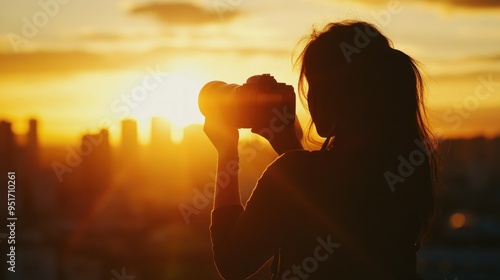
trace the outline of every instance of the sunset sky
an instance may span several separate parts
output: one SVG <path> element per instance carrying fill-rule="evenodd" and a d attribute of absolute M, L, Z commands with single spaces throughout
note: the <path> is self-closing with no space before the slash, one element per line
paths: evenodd
<path fill-rule="evenodd" d="M 331 20 L 358 19 L 375 23 L 394 43 L 395 47 L 411 55 L 423 64 L 427 79 L 430 113 L 436 127 L 449 137 L 491 136 L 500 134 L 500 0 L 450 0 L 376 1 L 290 0 L 268 1 L 260 0 L 124 1 L 31 0 L 27 1 L 1 0 L 0 8 L 0 119 L 13 122 L 15 133 L 25 133 L 27 120 L 32 117 L 39 119 L 41 144 L 75 143 L 86 132 L 95 132 L 105 126 L 110 126 L 113 144 L 118 141 L 120 119 L 129 118 L 138 119 L 141 142 L 147 143 L 150 118 L 157 115 L 165 117 L 178 129 L 190 124 L 204 122 L 197 106 L 197 94 L 202 85 L 212 79 L 241 84 L 252 74 L 271 73 L 280 81 L 297 86 L 298 71 L 292 69 L 292 54 L 300 39 L 311 32 L 313 25 L 320 27 Z"/>

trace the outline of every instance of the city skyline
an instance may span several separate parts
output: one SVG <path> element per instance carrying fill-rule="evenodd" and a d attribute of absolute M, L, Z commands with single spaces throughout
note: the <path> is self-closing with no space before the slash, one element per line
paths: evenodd
<path fill-rule="evenodd" d="M 204 123 L 197 106 L 197 96 L 202 86 L 212 80 L 241 84 L 252 75 L 267 73 L 274 75 L 277 80 L 294 86 L 297 94 L 298 69 L 293 68 L 294 59 L 299 56 L 304 40 L 315 28 L 319 30 L 330 21 L 357 19 L 373 23 L 392 40 L 395 46 L 420 62 L 426 81 L 429 113 L 434 125 L 450 137 L 474 137 L 480 135 L 491 137 L 500 133 L 500 88 L 499 47 L 500 5 L 493 1 L 364 1 L 331 1 L 317 0 L 305 2 L 298 0 L 266 2 L 244 1 L 228 1 L 230 5 L 216 5 L 218 1 L 187 0 L 181 4 L 165 2 L 153 4 L 139 0 L 104 3 L 96 0 L 81 2 L 48 0 L 47 1 L 5 1 L 0 3 L 0 9 L 3 21 L 0 30 L 0 119 L 10 119 L 17 134 L 28 130 L 24 120 L 29 116 L 41 120 L 39 132 L 41 144 L 62 144 L 74 142 L 82 131 L 98 131 L 105 124 L 111 124 L 110 137 L 112 144 L 119 136 L 119 123 L 124 118 L 134 118 L 138 121 L 140 143 L 146 142 L 151 116 L 162 116 L 171 122 L 176 133 L 187 125 Z M 297 111 L 303 124 L 309 122 L 305 110 L 299 105 Z"/>
<path fill-rule="evenodd" d="M 214 165 L 217 156 L 199 125 L 187 127 L 184 142 L 176 145 L 169 141 L 168 126 L 159 119 L 151 120 L 153 139 L 147 150 L 138 146 L 135 121 L 123 121 L 123 145 L 111 149 L 107 130 L 82 134 L 78 142 L 68 150 L 62 149 L 62 158 L 52 153 L 49 162 L 38 162 L 38 157 L 50 149 L 39 145 L 37 120 L 31 119 L 25 141 L 18 142 L 8 122 L 0 121 L 0 165 L 0 171 L 5 172 L 14 170 L 18 176 L 16 194 L 16 214 L 27 225 L 19 229 L 18 262 L 17 272 L 22 278 L 67 279 L 110 279 L 113 272 L 124 266 L 135 276 L 147 279 L 218 279 L 211 258 L 212 254 L 207 230 L 210 219 L 211 199 L 210 186 L 214 185 Z M 498 268 L 488 261 L 499 255 L 495 250 L 500 229 L 498 206 L 499 198 L 500 137 L 492 139 L 479 138 L 449 140 L 441 142 L 446 168 L 443 173 L 443 185 L 438 191 L 444 200 L 432 231 L 431 242 L 418 253 L 418 270 L 424 275 L 459 273 L 477 275 L 487 270 L 486 275 L 498 275 Z M 251 141 L 242 141 L 241 174 L 242 199 L 246 200 L 251 194 L 256 182 L 266 167 L 278 155 L 268 146 L 262 146 Z M 59 163 L 62 174 L 53 169 L 53 162 Z M 457 250 L 474 258 L 464 260 Z M 267 279 L 264 272 L 258 279 Z M 248 151 L 255 153 L 249 157 Z"/>
<path fill-rule="evenodd" d="M 185 131 L 190 127 L 195 126 L 201 127 L 202 123 L 195 123 L 187 125 L 183 127 L 177 127 L 167 119 L 161 116 L 152 116 L 149 120 L 149 124 L 139 123 L 139 121 L 133 118 L 122 119 L 119 123 L 120 128 L 116 130 L 116 124 L 110 125 L 115 133 L 109 136 L 111 147 L 118 148 L 123 144 L 122 141 L 124 137 L 123 126 L 124 122 L 134 126 L 132 132 L 129 127 L 127 135 L 133 135 L 134 140 L 139 147 L 143 147 L 159 144 L 158 140 L 161 139 L 170 141 L 175 144 L 183 143 Z M 39 128 L 41 122 L 43 127 L 43 119 L 29 118 L 25 121 L 12 122 L 8 119 L 0 119 L 0 122 L 8 124 L 14 135 L 16 135 L 16 141 L 25 142 L 33 132 L 30 128 L 30 122 L 36 121 Z M 106 130 L 110 132 L 110 127 L 98 127 L 100 128 L 83 130 L 69 138 L 69 141 L 50 142 L 46 142 L 37 135 L 37 141 L 42 146 L 60 146 L 76 144 L 83 136 L 93 133 L 97 133 L 102 130 Z M 454 134 L 447 135 L 442 129 L 438 128 L 433 130 L 436 138 L 441 139 L 467 139 L 482 138 L 491 139 L 500 137 L 500 131 L 497 133 L 482 133 L 458 135 Z M 250 132 L 249 129 L 240 130 L 240 138 L 244 139 L 254 138 L 258 136 Z M 306 122 L 301 121 L 303 130 L 306 131 L 307 127 L 305 126 Z M 314 130 L 311 132 L 314 137 L 318 137 Z M 22 128 L 14 129 L 15 125 Z"/>
<path fill-rule="evenodd" d="M 184 131 L 191 126 L 200 126 L 200 124 L 194 124 L 188 125 L 182 128 L 177 128 L 170 122 L 166 118 L 158 116 L 152 116 L 146 130 L 140 131 L 145 128 L 139 125 L 138 121 L 133 118 L 127 118 L 120 121 L 117 137 L 110 137 L 110 145 L 117 148 L 123 145 L 122 141 L 125 137 L 136 143 L 128 143 L 125 145 L 134 145 L 141 146 L 158 145 L 161 140 L 167 140 L 179 145 L 183 140 L 184 136 Z M 8 119 L 0 119 L 0 122 L 6 125 L 4 129 L 8 129 L 15 136 L 14 140 L 22 143 L 26 142 L 35 135 L 37 135 L 36 140 L 42 146 L 61 146 L 71 144 L 76 141 L 64 142 L 58 142 L 46 144 L 41 140 L 36 128 L 33 133 L 32 122 L 37 128 L 44 121 L 36 118 L 27 118 L 27 121 L 12 122 Z M 105 130 L 109 133 L 109 127 L 101 127 L 93 130 L 83 130 L 71 138 L 75 138 L 77 142 L 87 135 Z M 24 129 L 14 129 L 15 126 L 20 126 Z M 124 122 L 126 127 L 124 133 Z"/>

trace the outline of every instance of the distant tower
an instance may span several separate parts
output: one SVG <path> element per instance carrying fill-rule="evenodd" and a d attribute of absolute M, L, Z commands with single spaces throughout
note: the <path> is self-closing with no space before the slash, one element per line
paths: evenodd
<path fill-rule="evenodd" d="M 0 123 L 0 174 L 6 179 L 3 179 L 2 184 L 6 184 L 1 188 L 4 193 L 0 194 L 0 205 L 7 205 L 7 178 L 7 172 L 15 171 L 15 162 L 16 148 L 15 144 L 14 135 L 12 131 L 11 123 L 6 121 L 1 120 Z M 0 218 L 4 219 L 7 215 L 7 211 L 3 210 L 0 213 Z M 0 249 L 7 249 L 6 242 L 2 242 L 0 245 Z"/>
<path fill-rule="evenodd" d="M 11 171 L 14 167 L 14 157 L 16 148 L 15 144 L 14 135 L 12 131 L 12 126 L 10 122 L 4 121 L 0 121 L 0 170 L 4 175 L 6 171 Z"/>
<path fill-rule="evenodd" d="M 138 144 L 137 125 L 136 121 L 131 119 L 126 119 L 121 122 L 121 145 L 122 151 L 123 153 L 133 155 L 137 153 L 138 148 Z"/>
<path fill-rule="evenodd" d="M 103 129 L 98 134 L 87 134 L 83 136 L 80 146 L 80 149 L 85 156 L 83 160 L 83 170 L 87 173 L 85 177 L 94 180 L 89 186 L 98 186 L 98 188 L 108 183 L 111 174 L 111 151 L 109 141 L 109 134 L 107 130 Z"/>
<path fill-rule="evenodd" d="M 171 128 L 169 122 L 164 119 L 160 117 L 153 117 L 151 121 L 151 131 L 150 144 L 153 151 L 158 151 L 167 146 L 171 145 Z"/>
<path fill-rule="evenodd" d="M 38 124 L 36 119 L 29 119 L 29 127 L 26 136 L 26 140 L 22 155 L 18 155 L 23 159 L 19 167 L 23 169 L 26 174 L 31 174 L 24 179 L 26 184 L 24 188 L 19 191 L 23 193 L 24 205 L 24 215 L 28 218 L 35 219 L 36 215 L 35 202 L 38 198 L 34 195 L 37 183 L 40 177 L 39 172 L 39 154 L 38 131 Z"/>
<path fill-rule="evenodd" d="M 37 120 L 35 119 L 30 119 L 29 121 L 28 140 L 28 145 L 33 145 L 31 146 L 37 147 L 38 145 L 38 139 L 37 135 L 38 131 L 38 127 Z"/>
<path fill-rule="evenodd" d="M 26 149 L 27 153 L 28 161 L 30 162 L 30 166 L 33 170 L 30 171 L 36 171 L 38 167 L 39 161 L 39 154 L 38 131 L 38 124 L 36 119 L 30 119 L 29 122 L 29 127 L 27 135 Z"/>
<path fill-rule="evenodd" d="M 99 196 L 110 184 L 112 176 L 112 159 L 111 150 L 109 142 L 109 134 L 107 130 L 103 129 L 98 133 L 94 134 L 85 134 L 82 138 L 80 145 L 80 150 L 83 156 L 81 167 L 83 174 L 81 182 L 83 187 L 80 196 L 83 204 L 87 204 L 86 207 L 93 204 Z"/>

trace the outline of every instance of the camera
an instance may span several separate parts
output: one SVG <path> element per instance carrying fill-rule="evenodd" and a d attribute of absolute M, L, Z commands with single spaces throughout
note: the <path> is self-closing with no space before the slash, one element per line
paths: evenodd
<path fill-rule="evenodd" d="M 214 118 L 226 123 L 231 126 L 239 128 L 260 128 L 276 126 L 275 122 L 280 120 L 282 124 L 289 125 L 293 125 L 295 118 L 295 95 L 293 86 L 277 82 L 274 77 L 269 74 L 254 75 L 248 79 L 244 85 L 230 84 L 220 81 L 212 81 L 206 84 L 200 91 L 198 101 L 199 108 L 202 114 L 207 118 Z"/>

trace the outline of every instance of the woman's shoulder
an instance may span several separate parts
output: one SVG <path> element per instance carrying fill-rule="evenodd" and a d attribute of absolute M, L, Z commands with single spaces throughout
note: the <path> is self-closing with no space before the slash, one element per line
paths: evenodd
<path fill-rule="evenodd" d="M 323 151 L 296 150 L 295 150 L 287 152 L 283 154 L 268 166 L 268 171 L 279 170 L 284 170 L 298 172 L 298 171 L 310 168 L 326 160 L 327 152 Z"/>
<path fill-rule="evenodd" d="M 292 150 L 287 152 L 279 157 L 288 158 L 311 159 L 316 159 L 320 157 L 324 157 L 329 155 L 330 154 L 328 151 L 322 150 L 307 150 L 301 149 L 303 150 Z"/>
<path fill-rule="evenodd" d="M 286 198 L 282 195 L 293 189 L 300 189 L 304 181 L 311 177 L 311 171 L 318 168 L 317 158 L 321 153 L 317 151 L 299 150 L 293 150 L 285 153 L 280 156 L 268 166 L 262 174 L 254 191 L 252 196 L 256 195 L 270 197 L 276 197 L 281 201 Z"/>

